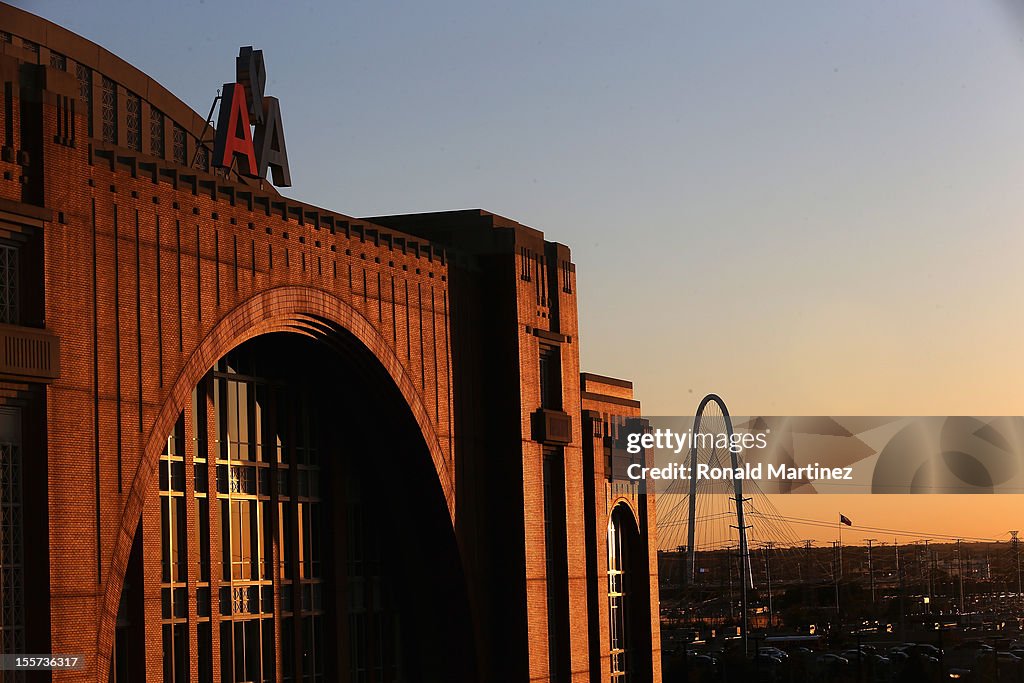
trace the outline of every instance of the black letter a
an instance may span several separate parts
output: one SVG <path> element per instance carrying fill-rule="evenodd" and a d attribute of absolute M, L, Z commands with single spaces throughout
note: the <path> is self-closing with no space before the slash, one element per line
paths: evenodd
<path fill-rule="evenodd" d="M 291 187 L 290 174 L 279 102 L 277 98 L 268 96 L 263 98 L 263 124 L 256 127 L 256 133 L 254 141 L 258 156 L 259 176 L 265 178 L 269 167 L 272 172 L 273 184 L 280 187 Z"/>

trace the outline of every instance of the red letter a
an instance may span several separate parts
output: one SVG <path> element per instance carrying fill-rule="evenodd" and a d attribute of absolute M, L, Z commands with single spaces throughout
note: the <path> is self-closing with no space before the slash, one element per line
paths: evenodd
<path fill-rule="evenodd" d="M 244 91 L 244 87 L 237 83 L 224 84 L 216 133 L 214 153 L 214 165 L 222 167 L 230 167 L 236 155 L 240 157 L 238 170 L 242 175 L 254 176 L 258 172 Z"/>

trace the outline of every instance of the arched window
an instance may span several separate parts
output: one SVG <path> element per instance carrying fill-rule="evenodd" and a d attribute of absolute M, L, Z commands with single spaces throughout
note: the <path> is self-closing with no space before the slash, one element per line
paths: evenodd
<path fill-rule="evenodd" d="M 611 682 L 621 683 L 629 680 L 628 655 L 628 604 L 630 576 L 626 570 L 628 566 L 626 555 L 628 550 L 623 527 L 623 509 L 620 505 L 612 513 L 608 527 L 608 583 L 610 660 Z"/>

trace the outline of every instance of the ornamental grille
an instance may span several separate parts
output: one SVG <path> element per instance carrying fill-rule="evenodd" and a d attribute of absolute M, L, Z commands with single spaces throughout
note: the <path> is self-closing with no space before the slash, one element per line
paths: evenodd
<path fill-rule="evenodd" d="M 139 96 L 129 92 L 127 97 L 126 106 L 126 139 L 128 147 L 137 151 L 141 151 L 141 100 Z"/>
<path fill-rule="evenodd" d="M 102 80 L 102 138 L 104 142 L 112 144 L 117 144 L 117 96 L 116 83 L 103 75 Z"/>
<path fill-rule="evenodd" d="M 206 147 L 198 144 L 197 149 L 195 167 L 205 171 L 209 171 L 209 159 Z"/>
<path fill-rule="evenodd" d="M 163 158 L 165 150 L 164 143 L 164 115 L 156 108 L 151 106 L 150 111 L 150 154 L 159 158 Z"/>
<path fill-rule="evenodd" d="M 8 245 L 0 245 L 0 322 L 8 324 L 17 324 L 19 319 L 18 302 L 19 295 L 18 280 L 18 251 L 16 247 Z"/>
<path fill-rule="evenodd" d="M 91 68 L 80 63 L 76 64 L 76 74 L 79 86 L 79 99 L 83 108 L 87 112 L 88 126 L 88 134 L 91 138 L 93 131 L 92 90 L 93 81 Z"/>
<path fill-rule="evenodd" d="M 39 52 L 39 45 L 35 42 L 23 39 L 22 43 L 24 48 L 33 54 L 38 56 Z"/>
<path fill-rule="evenodd" d="M 67 64 L 66 57 L 59 53 L 51 51 L 50 54 L 50 66 L 55 69 L 66 72 L 67 68 Z"/>
<path fill-rule="evenodd" d="M 184 129 L 176 123 L 173 128 L 173 158 L 178 164 L 187 165 L 187 157 L 186 134 Z"/>
<path fill-rule="evenodd" d="M 16 654 L 25 652 L 23 568 L 22 494 L 20 449 L 14 443 L 0 443 L 0 654 Z M 18 673 L 11 678 L 15 681 L 24 681 L 23 674 Z"/>

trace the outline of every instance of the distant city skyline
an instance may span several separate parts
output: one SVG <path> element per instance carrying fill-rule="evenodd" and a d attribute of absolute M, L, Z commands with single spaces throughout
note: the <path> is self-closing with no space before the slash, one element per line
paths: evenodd
<path fill-rule="evenodd" d="M 356 216 L 479 207 L 511 217 L 571 246 L 578 269 L 583 370 L 631 379 L 647 414 L 690 414 L 703 394 L 714 390 L 736 414 L 817 415 L 1024 414 L 1020 255 L 1024 249 L 1024 137 L 1019 133 L 1024 114 L 1024 23 L 1010 2 L 805 3 L 522 3 L 502 8 L 452 1 L 420 6 L 397 3 L 79 3 L 63 0 L 13 3 L 76 31 L 146 71 L 204 116 L 221 84 L 232 79 L 237 47 L 252 44 L 266 53 L 268 90 L 281 100 L 294 186 L 284 194 Z M 887 518 L 937 531 L 989 537 L 1000 524 L 1020 526 L 1021 497 L 914 499 L 855 496 L 845 503 L 793 495 L 777 503 L 787 515 L 819 518 L 844 513 L 882 527 Z"/>

